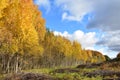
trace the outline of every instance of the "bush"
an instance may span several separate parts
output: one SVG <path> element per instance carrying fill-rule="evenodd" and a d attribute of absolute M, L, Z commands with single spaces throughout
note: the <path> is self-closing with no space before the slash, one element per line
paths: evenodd
<path fill-rule="evenodd" d="M 108 56 L 106 55 L 105 55 L 104 56 L 107 62 L 108 61 L 112 59 Z"/>

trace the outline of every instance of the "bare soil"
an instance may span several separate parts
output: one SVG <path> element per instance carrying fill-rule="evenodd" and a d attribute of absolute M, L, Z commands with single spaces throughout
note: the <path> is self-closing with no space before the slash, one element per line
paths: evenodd
<path fill-rule="evenodd" d="M 47 75 L 40 74 L 34 73 L 19 73 L 15 74 L 9 75 L 3 80 L 55 80 L 53 78 Z"/>

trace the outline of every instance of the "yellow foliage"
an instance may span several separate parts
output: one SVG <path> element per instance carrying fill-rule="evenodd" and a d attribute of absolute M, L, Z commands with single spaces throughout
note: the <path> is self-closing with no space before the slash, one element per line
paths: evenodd
<path fill-rule="evenodd" d="M 7 41 L 7 42 L 5 41 L 6 45 L 6 47 L 10 47 L 9 49 L 11 53 L 12 53 L 16 52 L 21 54 L 25 53 L 30 54 L 35 54 L 39 53 L 39 54 L 43 52 L 43 49 L 40 43 L 41 39 L 42 41 L 45 34 L 45 28 L 44 24 L 45 24 L 44 20 L 40 20 L 43 18 L 37 19 L 37 17 L 41 17 L 42 16 L 37 14 L 41 14 L 37 9 L 35 5 L 33 4 L 33 0 L 10 0 L 12 1 L 6 0 L 1 0 L 0 3 L 0 18 L 3 18 L 0 21 L 0 25 L 2 28 L 6 28 L 3 30 L 6 30 L 6 35 L 5 35 L 2 37 L 0 38 L 1 44 L 2 42 L 3 44 L 2 39 L 4 39 L 4 37 L 5 36 L 9 37 L 8 33 L 12 34 L 11 39 L 13 41 Z M 34 21 L 40 22 L 40 23 L 44 25 L 40 26 Z M 39 29 L 40 27 L 39 33 L 37 29 L 37 28 Z M 10 44 L 6 43 L 9 42 L 11 42 Z M 41 36 L 43 37 L 38 37 Z"/>

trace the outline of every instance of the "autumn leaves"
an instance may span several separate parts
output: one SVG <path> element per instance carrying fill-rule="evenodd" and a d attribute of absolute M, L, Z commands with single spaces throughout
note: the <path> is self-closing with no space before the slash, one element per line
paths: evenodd
<path fill-rule="evenodd" d="M 100 62 L 105 60 L 102 54 L 96 55 L 100 52 L 90 51 L 83 50 L 80 44 L 76 41 L 72 42 L 65 38 L 60 36 L 55 36 L 52 31 L 46 30 L 45 24 L 45 20 L 42 18 L 41 13 L 38 9 L 37 6 L 35 6 L 32 0 L 1 0 L 0 3 L 0 70 L 5 73 L 8 72 L 14 72 L 12 71 L 18 72 L 18 70 L 25 69 L 37 68 L 44 67 L 66 66 L 71 66 L 76 64 L 85 63 L 88 61 L 91 62 Z M 88 56 L 91 55 L 93 56 Z"/>

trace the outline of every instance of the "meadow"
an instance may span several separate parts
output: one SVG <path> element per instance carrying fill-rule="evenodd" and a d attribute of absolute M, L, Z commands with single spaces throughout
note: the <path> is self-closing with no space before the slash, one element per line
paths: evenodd
<path fill-rule="evenodd" d="M 87 64 L 69 67 L 61 68 L 63 67 L 49 68 L 33 69 L 28 70 L 24 70 L 20 73 L 14 74 L 9 74 L 5 75 L 7 76 L 5 80 L 26 80 L 24 79 L 31 80 L 120 80 L 120 59 L 116 59 L 118 58 L 115 59 L 101 63 L 97 64 Z M 22 79 L 21 77 L 22 75 Z"/>

